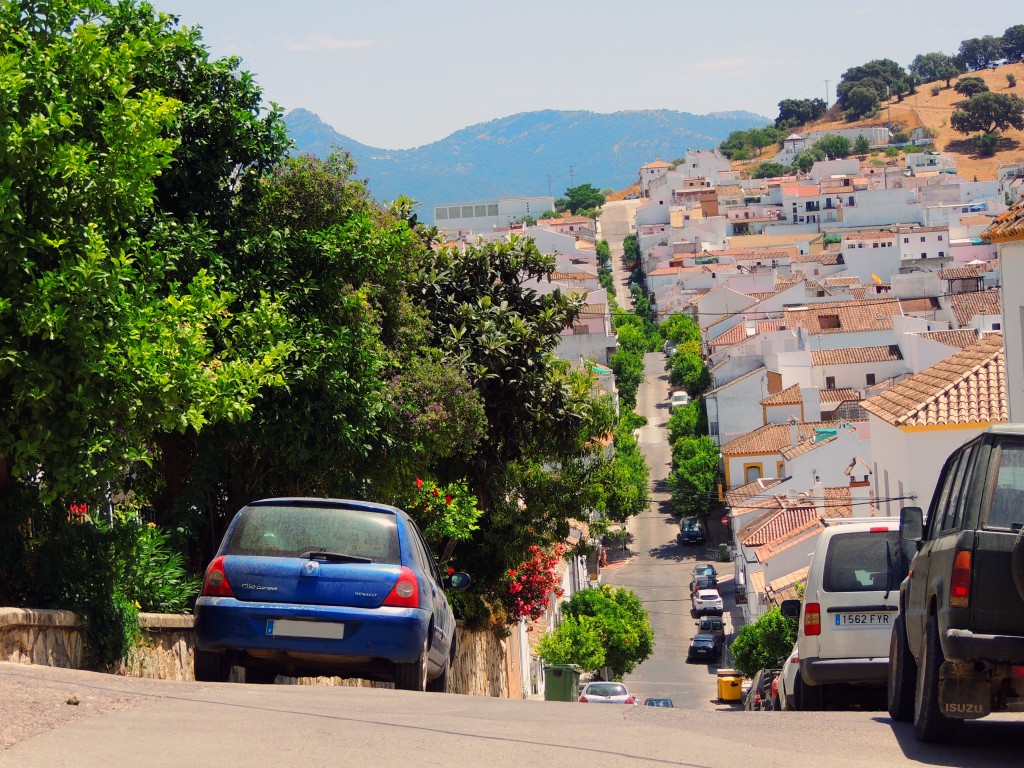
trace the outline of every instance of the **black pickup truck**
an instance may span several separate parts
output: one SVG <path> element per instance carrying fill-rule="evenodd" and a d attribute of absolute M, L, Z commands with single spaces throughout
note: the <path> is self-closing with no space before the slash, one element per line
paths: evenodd
<path fill-rule="evenodd" d="M 899 610 L 891 635 L 888 684 L 888 711 L 895 720 L 913 721 L 916 737 L 927 742 L 953 738 L 964 720 L 980 718 L 994 712 L 1024 712 L 1024 424 L 994 425 L 958 449 L 945 461 L 926 518 L 919 507 L 903 508 L 900 529 L 904 540 L 915 542 L 917 549 L 900 589 Z"/>

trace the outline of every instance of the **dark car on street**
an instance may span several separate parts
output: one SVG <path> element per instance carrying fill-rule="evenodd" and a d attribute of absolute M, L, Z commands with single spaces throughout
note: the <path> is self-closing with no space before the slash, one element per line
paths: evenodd
<path fill-rule="evenodd" d="M 269 684 L 277 675 L 296 676 L 335 675 L 393 682 L 398 689 L 444 691 L 456 650 L 455 620 L 444 589 L 467 587 L 470 577 L 459 572 L 443 577 L 414 521 L 399 508 L 362 501 L 312 498 L 280 498 L 251 502 L 235 515 L 205 576 L 203 590 L 195 605 L 195 680 L 227 682 L 233 666 L 240 668 L 242 681 Z"/>
<path fill-rule="evenodd" d="M 680 529 L 677 535 L 677 541 L 681 544 L 685 545 L 690 544 L 699 544 L 705 541 L 703 530 L 700 525 L 696 520 L 688 519 L 683 519 L 680 523 Z"/>
<path fill-rule="evenodd" d="M 721 647 L 720 638 L 710 634 L 697 634 L 691 639 L 687 656 L 687 661 L 704 661 L 713 663 L 720 661 L 721 651 Z"/>

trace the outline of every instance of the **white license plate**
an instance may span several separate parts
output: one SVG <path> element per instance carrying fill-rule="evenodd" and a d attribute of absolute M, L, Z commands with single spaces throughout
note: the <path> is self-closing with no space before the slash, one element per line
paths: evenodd
<path fill-rule="evenodd" d="M 891 628 L 894 613 L 885 612 L 881 613 L 859 612 L 855 613 L 835 613 L 834 626 L 838 629 L 868 629 Z"/>
<path fill-rule="evenodd" d="M 282 636 L 323 639 L 343 639 L 345 625 L 341 623 L 336 623 L 294 620 L 268 620 L 266 632 L 267 636 Z"/>

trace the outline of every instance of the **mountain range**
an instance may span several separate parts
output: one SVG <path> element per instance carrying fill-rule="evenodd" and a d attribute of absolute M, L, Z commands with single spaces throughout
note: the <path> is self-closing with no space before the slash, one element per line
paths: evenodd
<path fill-rule="evenodd" d="M 309 110 L 298 108 L 287 113 L 284 119 L 296 153 L 325 157 L 336 147 L 351 153 L 357 164 L 359 177 L 367 179 L 370 191 L 381 202 L 405 195 L 418 201 L 420 219 L 432 223 L 435 204 L 470 202 L 504 196 L 562 196 L 568 187 L 588 182 L 599 188 L 621 189 L 635 182 L 640 166 L 657 159 L 669 161 L 683 156 L 687 149 L 712 149 L 732 132 L 767 124 L 772 119 L 747 112 L 724 112 L 701 115 L 669 110 L 627 111 L 605 114 L 583 111 L 546 110 L 516 114 L 464 128 L 437 142 L 410 149 L 390 150 L 366 146 L 340 133 Z"/>

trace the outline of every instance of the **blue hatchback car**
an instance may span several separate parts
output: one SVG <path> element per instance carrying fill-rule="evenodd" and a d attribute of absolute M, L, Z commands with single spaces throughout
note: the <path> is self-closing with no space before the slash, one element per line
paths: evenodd
<path fill-rule="evenodd" d="M 465 588 L 470 577 L 462 572 L 443 577 L 417 526 L 405 512 L 392 506 L 353 500 L 309 498 L 279 498 L 251 502 L 235 515 L 205 576 L 203 589 L 195 608 L 195 680 L 227 682 L 232 665 L 243 669 L 245 682 L 272 683 L 278 674 L 293 676 L 336 675 L 394 682 L 397 689 L 444 691 L 456 648 L 455 621 L 444 588 Z"/>

